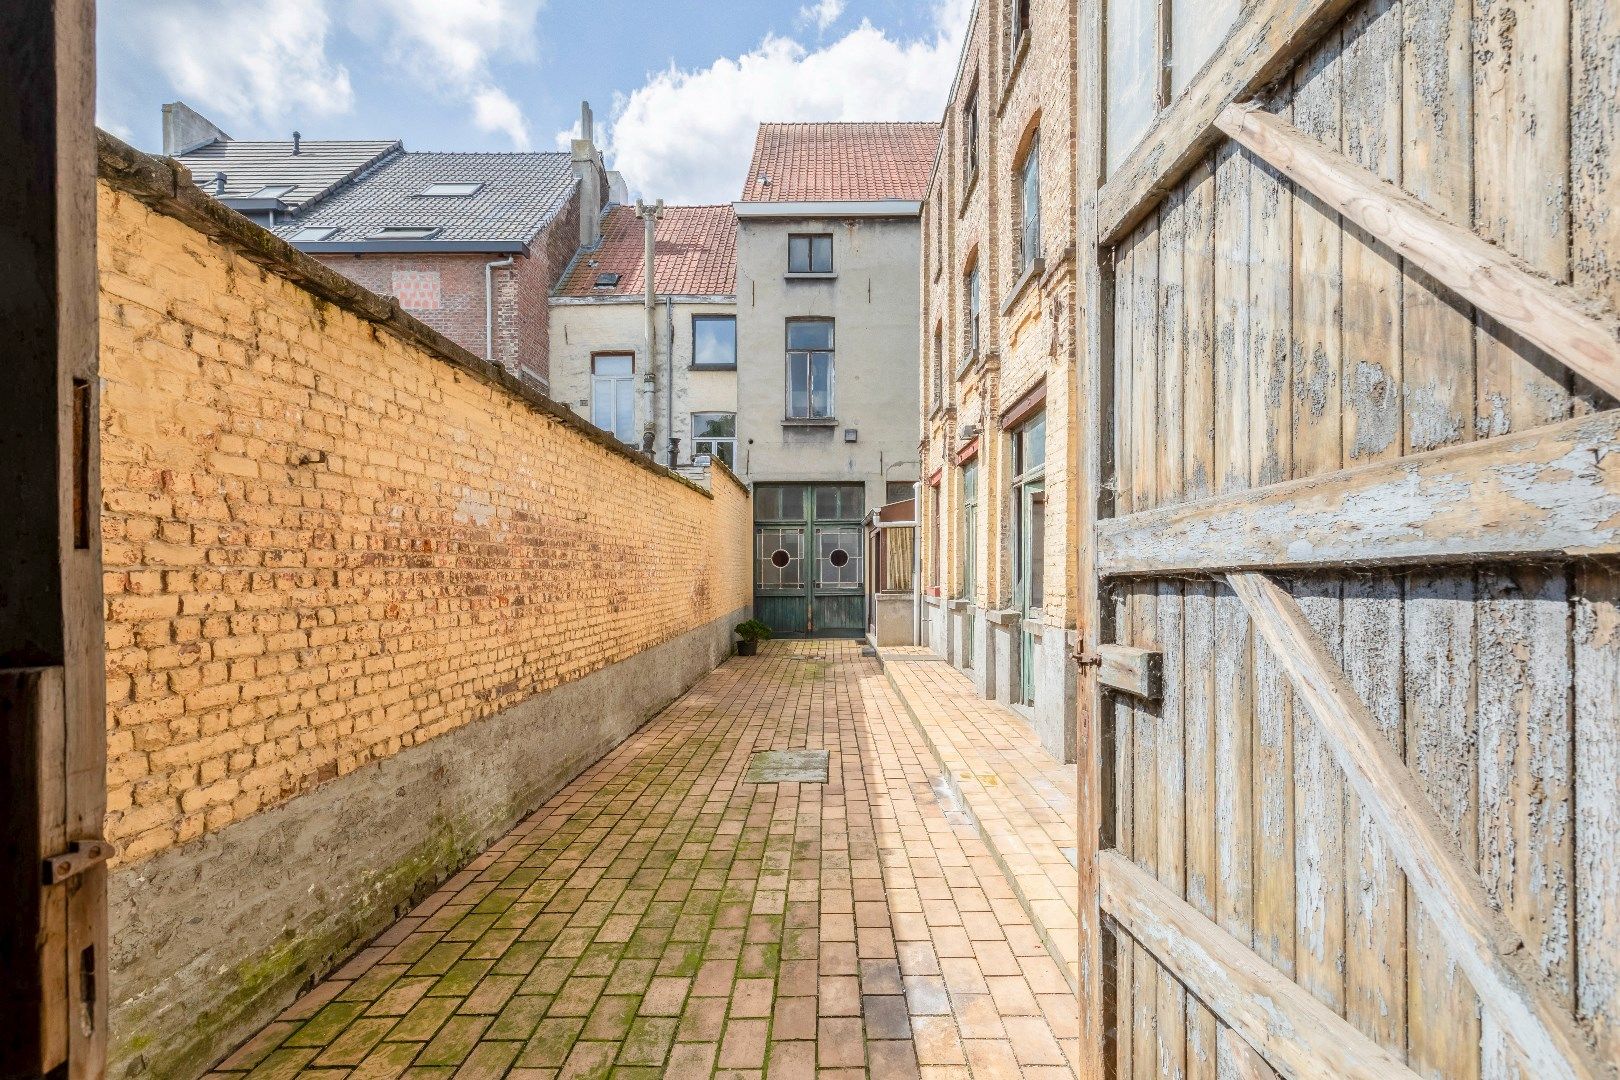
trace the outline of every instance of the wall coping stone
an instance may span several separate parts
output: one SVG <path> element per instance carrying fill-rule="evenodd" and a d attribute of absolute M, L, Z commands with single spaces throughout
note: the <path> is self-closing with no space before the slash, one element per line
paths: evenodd
<path fill-rule="evenodd" d="M 98 129 L 97 136 L 99 179 L 162 214 L 186 224 L 257 265 L 289 281 L 318 298 L 384 330 L 403 341 L 501 391 L 611 452 L 651 472 L 713 499 L 712 491 L 646 457 L 500 367 L 474 354 L 404 311 L 395 299 L 381 297 L 338 273 L 210 196 L 195 185 L 187 168 L 172 159 L 149 155 Z M 746 492 L 748 488 L 720 462 L 717 466 Z"/>

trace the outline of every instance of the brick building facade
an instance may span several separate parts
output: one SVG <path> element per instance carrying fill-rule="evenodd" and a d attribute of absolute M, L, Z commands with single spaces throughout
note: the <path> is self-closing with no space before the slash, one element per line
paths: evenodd
<path fill-rule="evenodd" d="M 942 142 L 923 207 L 922 324 L 923 577 L 928 643 L 972 676 L 982 695 L 1021 708 L 1053 756 L 1072 761 L 1074 742 L 1073 610 L 1074 477 L 1081 440 L 1075 395 L 1075 4 L 1070 0 L 981 0 L 975 11 L 945 114 Z"/>

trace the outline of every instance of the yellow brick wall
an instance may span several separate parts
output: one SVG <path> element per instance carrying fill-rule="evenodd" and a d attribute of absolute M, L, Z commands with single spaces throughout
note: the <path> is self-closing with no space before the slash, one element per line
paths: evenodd
<path fill-rule="evenodd" d="M 107 831 L 127 863 L 214 831 L 340 776 L 687 632 L 750 603 L 750 506 L 743 486 L 716 470 L 711 495 L 613 451 L 497 384 L 314 295 L 291 279 L 104 181 L 99 192 L 102 325 L 104 535 L 110 786 Z"/>

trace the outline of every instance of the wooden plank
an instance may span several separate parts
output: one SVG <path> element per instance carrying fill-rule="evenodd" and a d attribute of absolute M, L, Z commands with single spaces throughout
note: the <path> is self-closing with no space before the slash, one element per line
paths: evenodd
<path fill-rule="evenodd" d="M 1537 969 L 1566 1009 L 1570 1006 L 1574 981 L 1571 912 L 1573 811 L 1569 764 L 1572 759 L 1569 595 L 1564 568 L 1491 568 L 1480 571 L 1476 604 L 1475 684 L 1479 773 L 1478 843 L 1481 875 L 1487 893 L 1527 943 Z M 1491 1016 L 1483 1017 L 1482 1070 L 1487 1077 L 1523 1076 L 1508 1038 Z"/>
<path fill-rule="evenodd" d="M 1151 700 L 1157 700 L 1162 692 L 1163 655 L 1162 650 L 1114 644 L 1099 646 L 1100 665 L 1098 671 L 1099 680 L 1110 688 Z"/>
<path fill-rule="evenodd" d="M 1611 562 L 1580 565 L 1574 576 L 1574 733 L 1575 867 L 1574 871 L 1576 1010 L 1582 1024 L 1595 1038 L 1601 1060 L 1620 1060 L 1620 717 L 1620 572 Z M 1620 304 L 1620 108 L 1620 0 L 1585 0 L 1576 6 L 1573 33 L 1572 108 L 1571 273 L 1575 287 L 1616 307 Z"/>
<path fill-rule="evenodd" d="M 1295 873 L 1295 976 L 1300 985 L 1335 1012 L 1344 1013 L 1346 987 L 1344 970 L 1346 911 L 1344 830 L 1345 785 L 1319 728 L 1296 699 L 1292 722 L 1294 771 Z M 1313 579 L 1298 585 L 1298 603 L 1310 626 L 1335 662 L 1342 664 L 1342 613 L 1339 581 L 1333 579 Z"/>
<path fill-rule="evenodd" d="M 1216 773 L 1214 727 L 1215 591 L 1210 581 L 1197 580 L 1184 583 L 1182 700 L 1184 760 L 1186 898 L 1206 918 L 1216 918 Z M 1208 1008 L 1192 996 L 1188 1001 L 1187 1026 L 1187 1075 L 1190 1080 L 1214 1080 L 1216 1073 L 1217 1020 Z"/>
<path fill-rule="evenodd" d="M 1620 474 L 1603 464 L 1620 444 L 1620 413 L 1608 412 L 1498 439 L 1475 442 L 1232 496 L 1100 522 L 1096 538 L 1099 571 L 1109 576 L 1232 569 L 1462 563 L 1486 557 L 1560 558 L 1620 552 Z"/>
<path fill-rule="evenodd" d="M 1147 220 L 1134 240 L 1134 295 L 1131 301 L 1131 314 L 1134 323 L 1131 358 L 1132 379 L 1131 394 L 1131 505 L 1138 510 L 1158 505 L 1162 486 L 1159 477 L 1159 358 L 1160 333 L 1158 301 L 1159 267 L 1159 221 L 1157 214 Z"/>
<path fill-rule="evenodd" d="M 1345 1016 L 1374 1041 L 1402 1057 L 1406 1048 L 1406 884 L 1382 834 L 1358 795 L 1349 793 L 1345 820 L 1346 890 Z M 1388 574 L 1351 576 L 1345 580 L 1343 606 L 1343 655 L 1347 684 L 1367 708 L 1397 759 L 1405 756 L 1403 583 Z"/>
<path fill-rule="evenodd" d="M 1133 728 L 1134 862 L 1147 874 L 1156 875 L 1160 856 L 1157 823 L 1160 807 L 1160 759 L 1158 707 L 1140 699 L 1132 699 Z M 1157 1036 L 1160 980 L 1163 976 L 1153 958 L 1139 941 L 1135 947 L 1134 970 L 1134 1075 L 1150 1080 L 1161 1075 L 1160 1049 Z M 1157 590 L 1152 582 L 1132 582 L 1127 587 L 1130 592 L 1130 624 L 1133 641 L 1157 642 Z"/>
<path fill-rule="evenodd" d="M 1158 642 L 1165 658 L 1163 692 L 1158 706 L 1158 777 L 1159 801 L 1157 817 L 1158 881 L 1179 899 L 1186 894 L 1186 759 L 1183 686 L 1184 666 L 1183 601 L 1181 581 L 1159 581 L 1157 591 Z M 1187 1075 L 1187 995 L 1177 980 L 1160 974 L 1157 1008 L 1158 1055 L 1161 1075 L 1179 1080 Z"/>
<path fill-rule="evenodd" d="M 1459 871 L 1477 881 L 1477 801 L 1474 715 L 1471 694 L 1474 671 L 1474 580 L 1470 571 L 1419 571 L 1407 576 L 1405 612 L 1405 704 L 1407 763 L 1447 839 L 1460 856 Z M 1480 1009 L 1473 991 L 1453 955 L 1444 928 L 1435 924 L 1447 915 L 1425 900 L 1408 873 L 1409 887 L 1407 940 L 1409 1061 L 1418 1069 L 1451 1077 L 1477 1076 L 1480 1063 Z"/>
<path fill-rule="evenodd" d="M 1191 165 L 1221 141 L 1214 121 L 1228 104 L 1249 96 L 1277 78 L 1357 1 L 1353 0 L 1254 0 L 1244 5 L 1217 56 L 1207 64 L 1168 108 L 1160 113 L 1129 155 L 1110 171 L 1109 179 L 1096 195 L 1098 240 L 1106 247 L 1128 234 L 1181 180 Z"/>
<path fill-rule="evenodd" d="M 1216 336 L 1214 361 L 1215 459 L 1214 487 L 1221 491 L 1249 487 L 1249 445 L 1252 426 L 1248 375 L 1250 364 L 1249 329 L 1250 187 L 1254 167 L 1246 155 L 1228 145 L 1217 156 L 1215 183 L 1213 280 Z"/>
<path fill-rule="evenodd" d="M 1366 1038 L 1236 939 L 1149 875 L 1113 851 L 1099 854 L 1104 907 L 1121 925 L 1285 1076 L 1296 1078 L 1362 1078 L 1388 1080 L 1415 1077 L 1398 1059 Z"/>
<path fill-rule="evenodd" d="M 1240 600 L 1223 581 L 1216 586 L 1213 654 L 1214 658 L 1213 736 L 1215 764 L 1216 920 L 1225 931 L 1246 942 L 1253 935 L 1253 855 L 1254 837 L 1252 791 L 1253 758 L 1251 629 L 1247 613 Z M 1223 1077 L 1229 1073 L 1242 1052 L 1228 1029 L 1217 1031 L 1217 1065 Z"/>
<path fill-rule="evenodd" d="M 1474 224 L 1479 234 L 1550 281 L 1565 282 L 1568 275 L 1570 0 L 1477 0 L 1474 16 L 1474 194 Z M 1565 419 L 1570 413 L 1570 373 L 1483 310 L 1475 314 L 1478 325 L 1477 433 L 1495 435 Z"/>
<path fill-rule="evenodd" d="M 1183 282 L 1185 339 L 1182 421 L 1183 470 L 1185 499 L 1195 499 L 1211 493 L 1215 480 L 1215 364 L 1216 342 L 1215 309 L 1215 178 L 1213 157 L 1202 158 L 1188 176 L 1184 206 Z"/>
<path fill-rule="evenodd" d="M 1186 189 L 1178 189 L 1166 203 L 1160 218 L 1159 245 L 1158 333 L 1159 337 L 1157 444 L 1157 506 L 1186 501 L 1183 407 L 1188 349 L 1184 282 L 1186 219 Z"/>
<path fill-rule="evenodd" d="M 1135 404 L 1133 394 L 1135 370 L 1133 351 L 1135 323 L 1132 306 L 1136 294 L 1135 277 L 1135 244 L 1126 244 L 1117 251 L 1114 281 L 1114 332 L 1113 367 L 1115 372 L 1113 414 L 1114 454 L 1114 493 L 1116 514 L 1129 514 L 1137 509 L 1135 501 L 1133 427 Z"/>
<path fill-rule="evenodd" d="M 1596 1040 L 1600 1059 L 1620 1060 L 1620 721 L 1616 721 L 1620 700 L 1620 569 L 1610 565 L 1585 568 L 1579 576 L 1579 598 L 1575 607 L 1573 732 L 1574 792 L 1574 883 L 1577 1014 Z"/>
<path fill-rule="evenodd" d="M 1403 284 L 1402 270 L 1364 230 L 1341 217 L 1342 235 L 1342 439 L 1347 465 L 1398 456 L 1403 451 L 1401 387 L 1402 369 L 1400 320 Z M 1370 0 L 1353 11 L 1344 29 L 1342 124 L 1342 152 L 1350 159 L 1388 182 L 1399 179 L 1401 163 L 1402 10 L 1397 0 Z"/>
<path fill-rule="evenodd" d="M 1284 588 L 1263 574 L 1240 573 L 1227 578 L 1314 719 L 1320 725 L 1342 770 L 1383 832 L 1418 899 L 1447 946 L 1450 957 L 1469 978 L 1484 1004 L 1517 1042 L 1531 1067 L 1548 1077 L 1597 1077 L 1590 1049 L 1524 953 L 1524 942 L 1504 917 L 1490 906 L 1477 876 L 1468 870 L 1416 774 L 1399 760 L 1312 631 L 1299 606 Z"/>
<path fill-rule="evenodd" d="M 1123 698 L 1116 698 L 1112 705 L 1114 740 L 1113 778 L 1115 847 L 1128 859 L 1136 856 L 1135 716 L 1133 703 Z M 1115 1004 L 1116 1078 L 1130 1078 L 1136 1075 L 1135 1063 L 1137 992 L 1136 956 L 1139 947 L 1128 937 L 1121 937 L 1116 946 Z M 1126 631 L 1132 626 L 1127 588 L 1115 591 L 1115 625 Z"/>
<path fill-rule="evenodd" d="M 1292 400 L 1292 270 L 1293 246 L 1290 184 L 1267 163 L 1257 162 L 1250 176 L 1249 283 L 1250 412 L 1251 430 L 1249 477 L 1252 486 L 1265 486 L 1289 479 L 1292 471 L 1292 425 L 1290 419 Z"/>
<path fill-rule="evenodd" d="M 1363 228 L 1368 233 L 1505 326 L 1611 394 L 1620 393 L 1620 326 L 1613 318 L 1593 312 L 1571 291 L 1538 275 L 1531 268 L 1481 238 L 1470 229 L 1452 223 L 1416 199 L 1298 132 L 1294 127 L 1254 106 L 1233 107 L 1222 113 L 1219 125 L 1235 139 Z"/>

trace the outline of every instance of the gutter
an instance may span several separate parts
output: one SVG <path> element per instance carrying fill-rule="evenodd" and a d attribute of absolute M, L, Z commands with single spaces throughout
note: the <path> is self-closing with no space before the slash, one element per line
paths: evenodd
<path fill-rule="evenodd" d="M 520 241 L 382 240 L 378 241 L 320 241 L 298 242 L 293 245 L 299 250 L 312 255 L 329 254 L 400 253 L 481 253 L 528 254 L 528 244 Z M 307 227 L 319 227 L 307 222 Z"/>
<path fill-rule="evenodd" d="M 769 219 L 815 217 L 844 218 L 903 218 L 921 216 L 922 202 L 912 200 L 884 199 L 860 201 L 735 202 L 732 207 L 739 219 Z"/>

